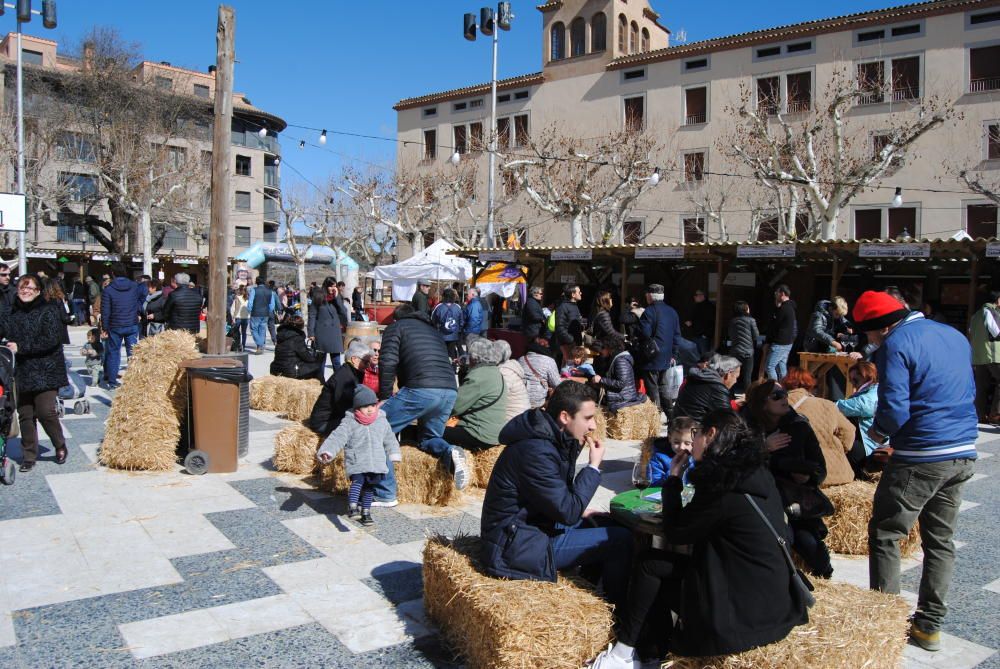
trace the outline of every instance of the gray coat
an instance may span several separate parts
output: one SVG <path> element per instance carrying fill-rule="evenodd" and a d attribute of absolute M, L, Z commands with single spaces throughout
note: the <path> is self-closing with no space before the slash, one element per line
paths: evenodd
<path fill-rule="evenodd" d="M 380 411 L 377 420 L 370 426 L 364 426 L 357 422 L 353 412 L 349 412 L 338 426 L 323 443 L 317 454 L 328 453 L 332 459 L 343 449 L 345 456 L 345 471 L 348 476 L 367 473 L 384 474 L 388 472 L 386 455 L 397 461 L 401 455 L 400 446 L 383 412 Z"/>
<path fill-rule="evenodd" d="M 309 308 L 308 335 L 315 338 L 315 346 L 317 350 L 337 354 L 344 352 L 342 326 L 346 327 L 349 323 L 349 315 L 341 300 L 335 299 L 332 303 L 324 301 L 320 303 L 313 301 Z"/>

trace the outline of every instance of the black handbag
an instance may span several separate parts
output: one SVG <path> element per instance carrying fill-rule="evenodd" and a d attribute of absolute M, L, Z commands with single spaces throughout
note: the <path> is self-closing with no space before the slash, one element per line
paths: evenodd
<path fill-rule="evenodd" d="M 832 515 L 835 511 L 832 501 L 817 487 L 813 485 L 802 484 L 783 477 L 774 477 L 785 507 L 796 502 L 800 507 L 796 517 L 804 519 L 817 519 Z"/>
<path fill-rule="evenodd" d="M 812 607 L 815 603 L 815 598 L 812 594 L 814 587 L 805 575 L 795 565 L 789 550 L 786 540 L 779 535 L 769 520 L 749 494 L 743 495 L 763 521 L 773 535 L 782 551 L 786 564 L 790 570 L 793 587 L 799 592 L 808 608 Z"/>

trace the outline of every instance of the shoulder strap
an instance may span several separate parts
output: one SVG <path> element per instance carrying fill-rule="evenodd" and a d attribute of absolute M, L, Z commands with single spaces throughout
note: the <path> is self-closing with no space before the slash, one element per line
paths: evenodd
<path fill-rule="evenodd" d="M 807 400 L 812 396 L 810 394 L 806 393 L 791 407 L 796 410 Z"/>
<path fill-rule="evenodd" d="M 530 361 L 526 353 L 523 358 L 532 373 L 536 378 L 540 384 L 544 386 L 547 385 L 545 380 L 537 371 L 533 366 Z"/>
<path fill-rule="evenodd" d="M 779 535 L 772 524 L 754 500 L 748 493 L 744 493 L 744 496 L 755 511 L 762 520 L 776 540 L 781 549 L 788 567 L 794 573 L 798 573 L 788 548 L 787 541 Z"/>
<path fill-rule="evenodd" d="M 500 401 L 504 395 L 506 388 L 504 380 L 501 373 L 501 388 L 498 395 L 487 403 L 480 406 L 475 406 L 460 414 L 458 414 L 454 417 L 458 418 L 483 410 L 488 408 Z"/>

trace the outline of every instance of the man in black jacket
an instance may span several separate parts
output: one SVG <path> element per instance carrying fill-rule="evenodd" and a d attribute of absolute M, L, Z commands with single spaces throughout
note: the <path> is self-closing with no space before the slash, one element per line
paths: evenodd
<path fill-rule="evenodd" d="M 4 317 L 9 314 L 14 302 L 17 292 L 16 287 L 12 286 L 11 278 L 12 272 L 10 267 L 5 263 L 0 263 L 0 318 Z"/>
<path fill-rule="evenodd" d="M 418 283 L 416 290 L 411 300 L 411 304 L 417 312 L 424 313 L 430 315 L 429 294 L 431 284 L 421 279 Z"/>
<path fill-rule="evenodd" d="M 185 273 L 177 273 L 174 278 L 176 287 L 167 298 L 163 310 L 163 316 L 167 329 L 186 330 L 197 335 L 200 330 L 200 317 L 203 300 L 201 293 L 190 286 L 190 276 Z"/>
<path fill-rule="evenodd" d="M 601 564 L 604 593 L 612 603 L 622 604 L 625 600 L 633 542 L 630 531 L 621 527 L 580 527 L 588 506 L 600 483 L 600 467 L 606 450 L 598 439 L 589 438 L 589 465 L 576 472 L 576 463 L 588 434 L 597 428 L 594 419 L 597 409 L 593 390 L 584 384 L 562 383 L 556 389 L 546 408 L 528 411 L 512 419 L 501 432 L 501 442 L 507 444 L 493 470 L 484 499 L 481 519 L 482 559 L 487 573 L 503 578 L 556 581 L 556 571 L 582 565 Z"/>
<path fill-rule="evenodd" d="M 577 303 L 582 299 L 582 291 L 579 285 L 573 284 L 566 284 L 563 293 L 563 298 L 556 308 L 554 338 L 554 343 L 559 346 L 562 356 L 563 365 L 572 359 L 571 349 L 582 344 L 582 316 Z"/>
<path fill-rule="evenodd" d="M 796 305 L 790 298 L 790 288 L 784 284 L 780 284 L 775 288 L 774 296 L 776 307 L 767 336 L 769 350 L 765 364 L 766 378 L 776 380 L 784 378 L 787 373 L 787 361 L 797 334 Z"/>
<path fill-rule="evenodd" d="M 531 288 L 530 294 L 526 301 L 522 311 L 521 324 L 522 333 L 528 341 L 532 341 L 536 339 L 545 327 L 546 317 L 542 308 L 543 291 L 542 287 L 536 286 Z"/>
<path fill-rule="evenodd" d="M 402 304 L 394 311 L 394 322 L 386 328 L 382 336 L 379 366 L 379 398 L 386 401 L 382 407 L 393 430 L 397 434 L 414 420 L 418 420 L 420 450 L 437 457 L 453 474 L 457 489 L 465 488 L 468 478 L 467 456 L 462 448 L 453 446 L 443 439 L 444 429 L 457 397 L 457 381 L 446 344 L 427 314 L 415 311 L 411 304 Z M 375 487 L 376 506 L 393 506 L 397 504 L 394 471 L 390 461 L 385 480 Z M 393 382 L 398 381 L 399 391 L 393 396 Z"/>
<path fill-rule="evenodd" d="M 345 355 L 346 364 L 340 366 L 331 377 L 327 379 L 306 423 L 309 428 L 325 439 L 331 433 L 339 426 L 344 417 L 353 407 L 354 389 L 363 382 L 365 369 L 373 353 L 370 348 L 359 340 L 351 341 Z M 300 323 L 301 317 L 292 317 L 292 324 L 297 318 Z M 282 325 L 279 329 L 279 335 L 286 326 Z"/>
<path fill-rule="evenodd" d="M 730 400 L 730 390 L 740 377 L 741 365 L 740 361 L 733 357 L 716 354 L 712 356 L 705 368 L 695 367 L 691 369 L 674 405 L 673 417 L 686 416 L 700 422 L 706 416 L 714 411 L 731 409 Z"/>

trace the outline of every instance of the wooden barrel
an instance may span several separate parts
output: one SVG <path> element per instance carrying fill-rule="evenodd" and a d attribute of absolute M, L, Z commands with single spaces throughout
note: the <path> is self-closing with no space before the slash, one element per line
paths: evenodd
<path fill-rule="evenodd" d="M 351 321 L 347 327 L 344 339 L 345 350 L 351 340 L 358 337 L 364 338 L 367 337 L 375 337 L 379 336 L 379 328 L 378 323 L 369 321 Z"/>

